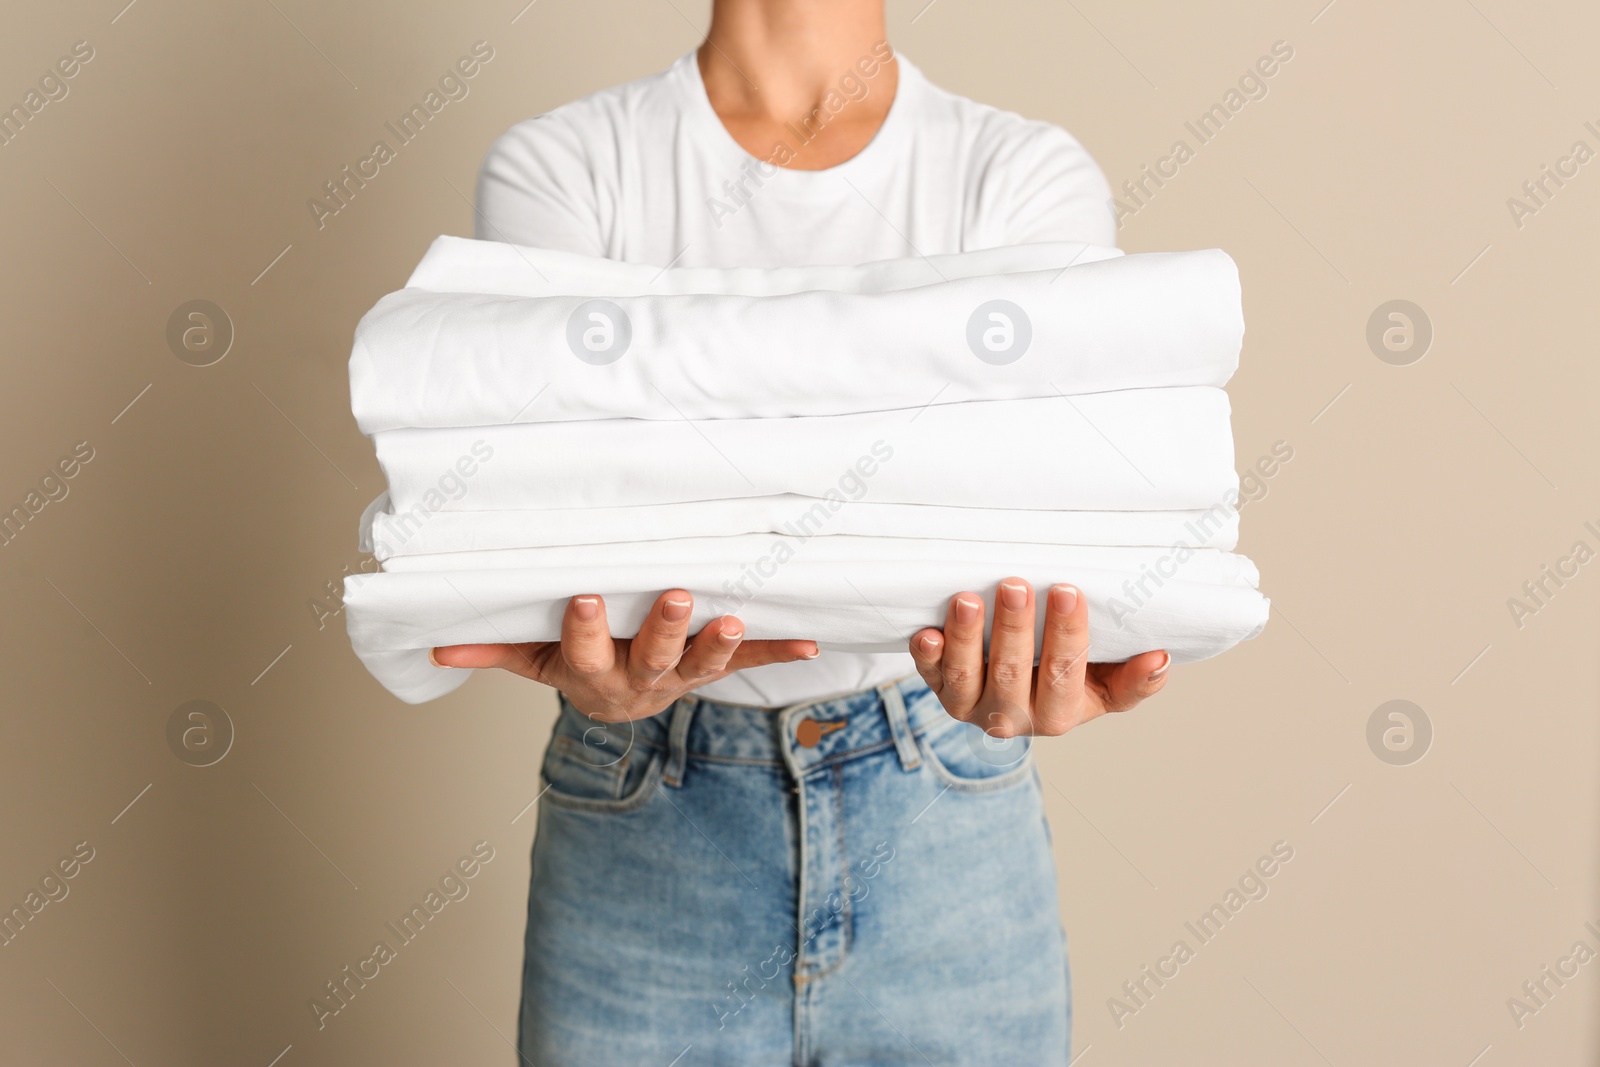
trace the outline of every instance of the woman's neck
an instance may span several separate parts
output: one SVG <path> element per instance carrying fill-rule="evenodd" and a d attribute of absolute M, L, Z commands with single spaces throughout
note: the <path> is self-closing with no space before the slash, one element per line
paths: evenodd
<path fill-rule="evenodd" d="M 887 115 L 898 88 L 898 67 L 887 47 L 882 0 L 715 0 L 708 37 L 698 52 L 698 64 L 710 103 L 729 132 L 750 154 L 794 169 L 813 170 L 828 168 L 852 157 L 871 140 Z M 797 146 L 790 127 L 806 130 L 809 139 Z M 792 151 L 775 155 L 773 148 L 785 142 Z"/>

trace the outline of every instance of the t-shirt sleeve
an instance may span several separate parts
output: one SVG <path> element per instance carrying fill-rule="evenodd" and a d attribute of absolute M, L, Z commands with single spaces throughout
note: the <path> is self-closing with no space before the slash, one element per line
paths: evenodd
<path fill-rule="evenodd" d="M 1029 121 L 1005 132 L 988 160 L 980 188 L 979 217 L 987 222 L 984 242 L 995 246 L 1060 241 L 1079 241 L 1115 247 L 1117 235 L 1108 183 L 1096 162 L 1077 140 L 1060 128 L 1046 123 Z"/>
<path fill-rule="evenodd" d="M 572 124 L 552 114 L 517 124 L 496 140 L 484 160 L 478 179 L 474 231 L 477 238 L 604 257 L 605 236 L 594 168 Z"/>

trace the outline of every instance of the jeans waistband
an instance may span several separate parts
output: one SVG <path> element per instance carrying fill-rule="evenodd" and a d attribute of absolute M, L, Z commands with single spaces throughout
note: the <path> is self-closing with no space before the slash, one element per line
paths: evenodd
<path fill-rule="evenodd" d="M 590 745 L 602 730 L 608 749 L 644 748 L 662 752 L 666 762 L 662 781 L 676 787 L 689 759 L 788 767 L 797 777 L 847 759 L 893 748 L 906 770 L 921 764 L 914 736 L 955 724 L 920 678 L 911 676 L 881 686 L 820 701 L 773 709 L 722 703 L 689 695 L 658 715 L 630 723 L 600 724 L 588 719 L 562 698 L 563 721 L 557 731 L 582 733 Z"/>

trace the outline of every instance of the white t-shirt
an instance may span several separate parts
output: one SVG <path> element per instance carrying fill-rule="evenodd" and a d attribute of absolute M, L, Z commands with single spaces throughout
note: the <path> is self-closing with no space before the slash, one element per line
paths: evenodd
<path fill-rule="evenodd" d="M 709 103 L 693 52 L 659 74 L 596 93 L 515 126 L 497 140 L 483 163 L 478 186 L 478 237 L 659 266 L 766 267 L 855 263 L 1049 241 L 1116 242 L 1106 179 L 1084 148 L 1062 129 L 958 97 L 934 86 L 901 55 L 897 93 L 883 125 L 868 146 L 847 162 L 816 172 L 771 165 L 804 153 L 807 128 L 797 121 L 764 160 L 752 156 L 731 137 Z M 700 689 L 708 699 L 776 707 L 869 688 L 915 671 L 910 655 L 824 652 L 817 660 L 750 668 Z M 824 104 L 838 114 L 866 93 L 886 91 L 883 73 L 870 61 L 841 80 L 841 91 Z"/>

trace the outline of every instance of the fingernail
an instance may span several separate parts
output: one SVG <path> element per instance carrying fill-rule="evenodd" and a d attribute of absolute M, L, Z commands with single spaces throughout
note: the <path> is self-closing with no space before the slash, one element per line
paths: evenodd
<path fill-rule="evenodd" d="M 743 639 L 744 633 L 742 626 L 736 622 L 728 622 L 723 625 L 720 635 L 721 639 L 726 643 L 736 643 Z"/>
<path fill-rule="evenodd" d="M 920 638 L 918 643 L 919 647 L 924 654 L 930 656 L 936 654 L 939 646 L 938 640 L 931 635 L 925 635 Z"/>
<path fill-rule="evenodd" d="M 820 656 L 820 649 L 814 648 L 808 653 L 802 654 L 801 658 L 805 660 L 814 660 Z"/>
<path fill-rule="evenodd" d="M 1051 608 L 1060 614 L 1071 614 L 1075 609 L 1078 602 L 1078 591 L 1074 586 L 1064 584 L 1053 587 L 1050 594 Z"/>
<path fill-rule="evenodd" d="M 1171 658 L 1169 654 L 1162 652 L 1163 659 L 1161 665 L 1149 674 L 1148 681 L 1153 682 L 1157 681 L 1166 673 L 1171 662 Z"/>
<path fill-rule="evenodd" d="M 667 599 L 664 604 L 662 614 L 665 620 L 669 622 L 681 622 L 689 616 L 693 602 L 686 600 Z"/>
<path fill-rule="evenodd" d="M 1002 604 L 1007 608 L 1013 610 L 1020 610 L 1026 606 L 1028 591 L 1026 586 L 1014 583 L 1001 583 L 999 589 L 999 597 Z"/>
<path fill-rule="evenodd" d="M 955 608 L 956 622 L 963 624 L 970 624 L 976 622 L 980 613 L 980 602 L 973 598 L 962 596 L 956 599 Z"/>
<path fill-rule="evenodd" d="M 598 597 L 586 596 L 574 597 L 573 604 L 574 612 L 578 620 L 586 622 L 593 621 L 598 615 L 600 603 Z"/>
<path fill-rule="evenodd" d="M 430 648 L 428 653 L 428 657 L 431 663 L 436 667 L 448 669 L 452 669 L 452 665 L 447 665 L 440 662 L 436 656 L 436 649 Z"/>

